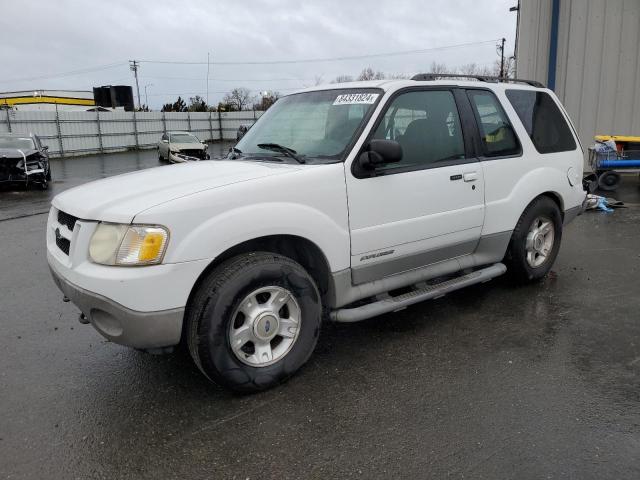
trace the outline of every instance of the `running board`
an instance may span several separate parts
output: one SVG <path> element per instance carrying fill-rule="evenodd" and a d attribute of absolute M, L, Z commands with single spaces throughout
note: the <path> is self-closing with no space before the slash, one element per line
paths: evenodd
<path fill-rule="evenodd" d="M 333 321 L 350 323 L 363 320 L 386 313 L 400 310 L 422 301 L 441 297 L 451 292 L 474 284 L 486 282 L 505 273 L 507 269 L 503 263 L 497 263 L 488 267 L 436 284 L 423 287 L 418 287 L 412 291 L 395 297 L 387 296 L 379 300 L 359 307 L 338 309 L 330 313 L 330 317 Z"/>

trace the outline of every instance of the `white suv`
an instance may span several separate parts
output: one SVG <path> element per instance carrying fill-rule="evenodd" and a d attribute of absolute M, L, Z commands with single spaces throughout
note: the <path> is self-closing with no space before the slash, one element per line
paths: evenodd
<path fill-rule="evenodd" d="M 66 191 L 53 199 L 47 230 L 48 260 L 57 286 L 81 309 L 81 321 L 90 323 L 109 341 L 158 352 L 183 342 L 206 377 L 240 392 L 260 390 L 285 380 L 306 362 L 315 347 L 323 318 L 350 323 L 385 313 L 509 272 L 520 281 L 538 280 L 549 271 L 559 250 L 563 226 L 580 213 L 585 194 L 582 184 L 583 154 L 571 122 L 554 93 L 532 82 L 499 83 L 486 80 L 437 80 L 422 74 L 411 80 L 366 82 L 315 87 L 282 98 L 258 120 L 223 161 L 187 163 L 108 178 Z"/>

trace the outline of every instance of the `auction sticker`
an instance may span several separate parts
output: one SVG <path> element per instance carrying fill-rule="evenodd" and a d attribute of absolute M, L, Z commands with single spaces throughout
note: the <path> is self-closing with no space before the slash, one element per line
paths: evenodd
<path fill-rule="evenodd" d="M 338 96 L 333 103 L 333 105 L 343 105 L 366 104 L 372 104 L 375 102 L 379 95 L 378 93 L 353 93 L 351 94 L 343 94 Z"/>

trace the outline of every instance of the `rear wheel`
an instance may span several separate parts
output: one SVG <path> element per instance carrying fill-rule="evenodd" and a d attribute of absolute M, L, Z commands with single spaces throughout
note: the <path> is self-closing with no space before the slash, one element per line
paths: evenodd
<path fill-rule="evenodd" d="M 617 189 L 621 181 L 621 177 L 619 173 L 614 171 L 604 171 L 599 175 L 598 180 L 598 186 L 600 190 L 607 191 L 612 191 Z"/>
<path fill-rule="evenodd" d="M 549 272 L 556 258 L 560 245 L 562 234 L 562 219 L 560 210 L 555 202 L 550 197 L 542 196 L 534 200 L 525 210 L 521 216 L 512 235 L 507 255 L 505 259 L 510 273 L 515 279 L 521 282 L 528 282 L 541 279 Z"/>
<path fill-rule="evenodd" d="M 322 309 L 319 293 L 313 280 L 302 266 L 290 259 L 276 254 L 261 252 L 241 255 L 228 260 L 212 271 L 202 283 L 190 303 L 187 316 L 187 341 L 191 355 L 198 366 L 208 378 L 235 391 L 248 393 L 266 389 L 287 379 L 305 363 L 315 347 L 319 333 Z"/>

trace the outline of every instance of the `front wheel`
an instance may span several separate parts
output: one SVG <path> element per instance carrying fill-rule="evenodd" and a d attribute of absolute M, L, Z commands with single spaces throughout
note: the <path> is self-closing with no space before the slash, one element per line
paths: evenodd
<path fill-rule="evenodd" d="M 212 271 L 202 283 L 189 306 L 187 316 L 187 341 L 191 355 L 200 369 L 209 379 L 238 392 L 248 393 L 263 390 L 286 380 L 307 361 L 316 345 L 320 328 L 322 308 L 320 296 L 314 281 L 301 265 L 288 258 L 276 254 L 257 252 L 238 256 L 228 260 Z"/>
<path fill-rule="evenodd" d="M 541 279 L 549 272 L 558 254 L 562 235 L 562 219 L 560 210 L 555 202 L 550 197 L 542 196 L 534 200 L 525 210 L 521 216 L 513 232 L 505 262 L 512 277 L 521 282 L 529 282 Z"/>

